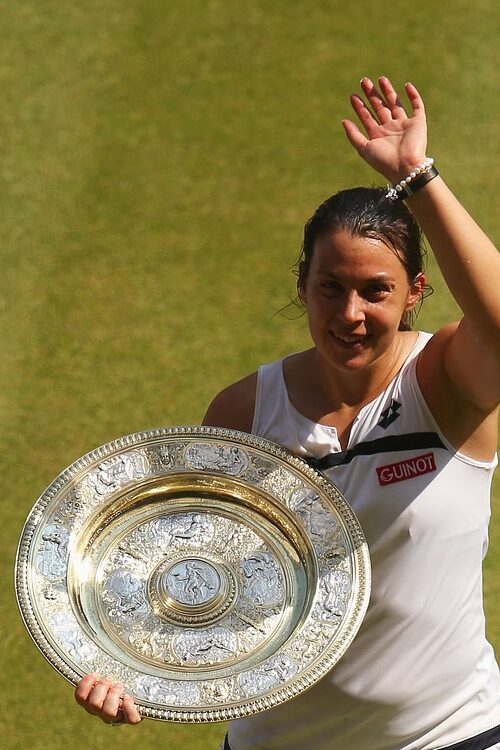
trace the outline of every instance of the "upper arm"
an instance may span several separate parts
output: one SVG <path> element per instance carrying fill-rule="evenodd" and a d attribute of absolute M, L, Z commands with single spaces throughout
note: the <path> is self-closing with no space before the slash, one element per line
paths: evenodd
<path fill-rule="evenodd" d="M 466 320 L 444 326 L 435 334 L 420 354 L 417 366 L 417 377 L 423 396 L 443 434 L 456 449 L 477 460 L 490 460 L 496 449 L 498 408 L 500 379 L 498 356 L 493 346 L 489 347 L 474 339 Z"/>
<path fill-rule="evenodd" d="M 498 406 L 500 399 L 500 340 L 492 341 L 482 339 L 464 317 L 460 322 L 447 326 L 438 333 L 441 338 L 444 351 L 443 361 L 446 375 L 460 400 L 487 415 L 494 411 Z"/>
<path fill-rule="evenodd" d="M 252 426 L 255 404 L 255 396 L 257 380 L 257 373 L 254 373 L 229 386 L 219 393 L 210 404 L 203 420 L 203 425 L 237 430 L 250 433 Z"/>

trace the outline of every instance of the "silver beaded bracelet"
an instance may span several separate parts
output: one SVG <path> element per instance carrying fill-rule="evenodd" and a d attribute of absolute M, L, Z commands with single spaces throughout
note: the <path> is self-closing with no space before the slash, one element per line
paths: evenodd
<path fill-rule="evenodd" d="M 415 190 L 419 188 L 438 175 L 438 171 L 433 166 L 434 162 L 434 158 L 428 158 L 412 170 L 409 175 L 393 186 L 388 185 L 388 191 L 386 196 L 390 201 L 402 200 L 412 195 Z M 419 179 L 417 184 L 412 184 L 422 175 L 427 175 L 429 179 L 423 180 Z"/>

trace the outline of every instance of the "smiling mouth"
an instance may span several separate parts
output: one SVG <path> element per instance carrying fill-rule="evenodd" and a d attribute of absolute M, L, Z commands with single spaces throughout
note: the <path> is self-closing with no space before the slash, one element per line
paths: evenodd
<path fill-rule="evenodd" d="M 336 334 L 332 332 L 331 335 L 336 342 L 345 347 L 351 348 L 365 343 L 367 336 L 365 335 L 342 335 Z"/>

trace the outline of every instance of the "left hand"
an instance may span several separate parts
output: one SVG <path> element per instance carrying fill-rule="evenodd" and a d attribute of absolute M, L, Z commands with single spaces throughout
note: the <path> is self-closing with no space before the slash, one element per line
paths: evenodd
<path fill-rule="evenodd" d="M 372 109 L 368 108 L 361 97 L 355 94 L 351 95 L 350 102 L 355 112 L 366 132 L 366 136 L 360 131 L 356 124 L 349 120 L 342 121 L 348 140 L 364 160 L 394 184 L 407 176 L 414 167 L 422 163 L 426 157 L 427 135 L 427 125 L 424 104 L 415 86 L 409 82 L 404 86 L 413 112 L 408 116 L 398 95 L 388 78 L 382 76 L 378 80 L 380 92 L 369 78 L 364 77 L 361 82 L 361 87 Z"/>

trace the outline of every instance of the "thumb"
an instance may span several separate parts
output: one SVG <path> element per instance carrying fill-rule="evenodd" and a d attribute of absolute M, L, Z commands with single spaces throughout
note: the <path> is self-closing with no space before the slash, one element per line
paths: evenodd
<path fill-rule="evenodd" d="M 351 144 L 358 152 L 363 150 L 366 147 L 368 140 L 361 132 L 358 128 L 352 121 L 345 119 L 341 121 L 344 128 L 345 133 L 348 139 Z"/>

